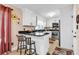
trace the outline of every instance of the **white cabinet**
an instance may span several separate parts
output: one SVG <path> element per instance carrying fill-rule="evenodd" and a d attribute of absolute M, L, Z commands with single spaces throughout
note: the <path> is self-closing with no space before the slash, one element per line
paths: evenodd
<path fill-rule="evenodd" d="M 46 27 L 46 19 L 41 16 L 38 15 L 37 18 L 37 24 L 43 25 L 43 27 Z"/>
<path fill-rule="evenodd" d="M 26 9 L 21 10 L 23 11 L 23 19 L 22 17 L 23 21 L 23 25 L 25 25 L 36 26 L 36 22 L 38 21 L 38 20 L 42 21 L 44 26 L 46 25 L 46 21 L 42 16 L 38 15 L 34 12 L 31 11 L 31 10 L 24 8 Z M 36 17 L 37 15 L 37 21 L 36 21 Z"/>
<path fill-rule="evenodd" d="M 36 15 L 31 11 L 27 9 L 23 9 L 23 19 L 22 17 L 23 21 L 23 25 L 37 26 L 36 25 Z"/>

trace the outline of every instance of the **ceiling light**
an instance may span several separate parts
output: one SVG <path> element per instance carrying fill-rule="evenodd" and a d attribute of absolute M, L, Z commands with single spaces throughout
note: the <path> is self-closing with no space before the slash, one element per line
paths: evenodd
<path fill-rule="evenodd" d="M 52 17 L 56 15 L 56 13 L 54 12 L 49 12 L 47 15 L 50 17 Z"/>

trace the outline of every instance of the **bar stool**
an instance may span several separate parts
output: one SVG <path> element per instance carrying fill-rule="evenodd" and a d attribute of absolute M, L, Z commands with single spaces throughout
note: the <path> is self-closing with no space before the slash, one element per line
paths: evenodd
<path fill-rule="evenodd" d="M 37 55 L 36 50 L 35 41 L 33 41 L 32 42 L 31 37 L 26 37 L 27 43 L 26 42 L 27 46 L 27 50 L 26 48 L 25 53 L 26 55 L 28 50 L 29 52 L 28 56 L 29 55 L 32 55 L 33 54 Z M 33 47 L 32 48 L 32 46 L 33 46 Z M 29 47 L 29 48 L 28 49 L 28 47 Z"/>
<path fill-rule="evenodd" d="M 19 49 L 20 51 L 20 56 L 22 53 L 22 49 L 26 49 L 27 48 L 26 43 L 27 45 L 27 42 L 25 38 L 25 36 L 21 35 L 16 35 L 18 39 L 17 51 L 17 53 Z"/>

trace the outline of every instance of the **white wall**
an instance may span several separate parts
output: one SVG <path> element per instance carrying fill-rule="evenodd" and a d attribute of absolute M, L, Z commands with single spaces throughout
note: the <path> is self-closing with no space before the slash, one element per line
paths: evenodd
<path fill-rule="evenodd" d="M 73 15 L 72 10 L 73 12 L 72 6 L 65 8 L 61 10 L 60 25 L 61 23 L 60 28 L 61 26 L 60 32 L 61 36 L 60 34 L 61 38 L 60 36 L 61 43 L 61 47 L 65 48 L 72 49 L 73 39 L 72 35 L 73 36 L 72 32 L 73 28 L 73 18 L 72 17 Z"/>
<path fill-rule="evenodd" d="M 68 7 L 61 9 L 60 10 L 60 15 L 61 16 L 57 17 L 47 20 L 47 27 L 52 27 L 52 23 L 54 22 L 58 22 L 60 19 L 60 38 L 61 44 L 60 42 L 61 46 L 61 47 L 65 48 L 72 49 L 73 39 L 72 35 L 73 36 L 72 32 L 73 28 L 73 21 L 72 17 L 73 15 L 73 11 L 72 6 L 68 6 Z"/>

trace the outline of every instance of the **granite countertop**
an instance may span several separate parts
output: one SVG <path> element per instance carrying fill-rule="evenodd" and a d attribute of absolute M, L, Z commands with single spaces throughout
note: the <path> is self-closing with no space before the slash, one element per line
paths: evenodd
<path fill-rule="evenodd" d="M 42 35 L 37 35 L 34 33 L 30 33 L 25 35 L 30 35 L 39 37 L 44 36 L 49 34 L 50 33 L 45 33 Z"/>
<path fill-rule="evenodd" d="M 22 31 L 17 32 L 20 34 L 22 34 L 34 36 L 40 37 L 43 36 L 50 34 L 46 32 L 42 35 L 36 35 L 34 31 L 32 32 Z"/>
<path fill-rule="evenodd" d="M 44 30 L 36 30 L 28 31 L 30 30 L 26 31 L 20 31 L 17 33 L 29 33 L 40 32 L 52 31 L 58 31 L 60 30 L 50 29 L 46 29 L 48 30 L 42 29 Z"/>

